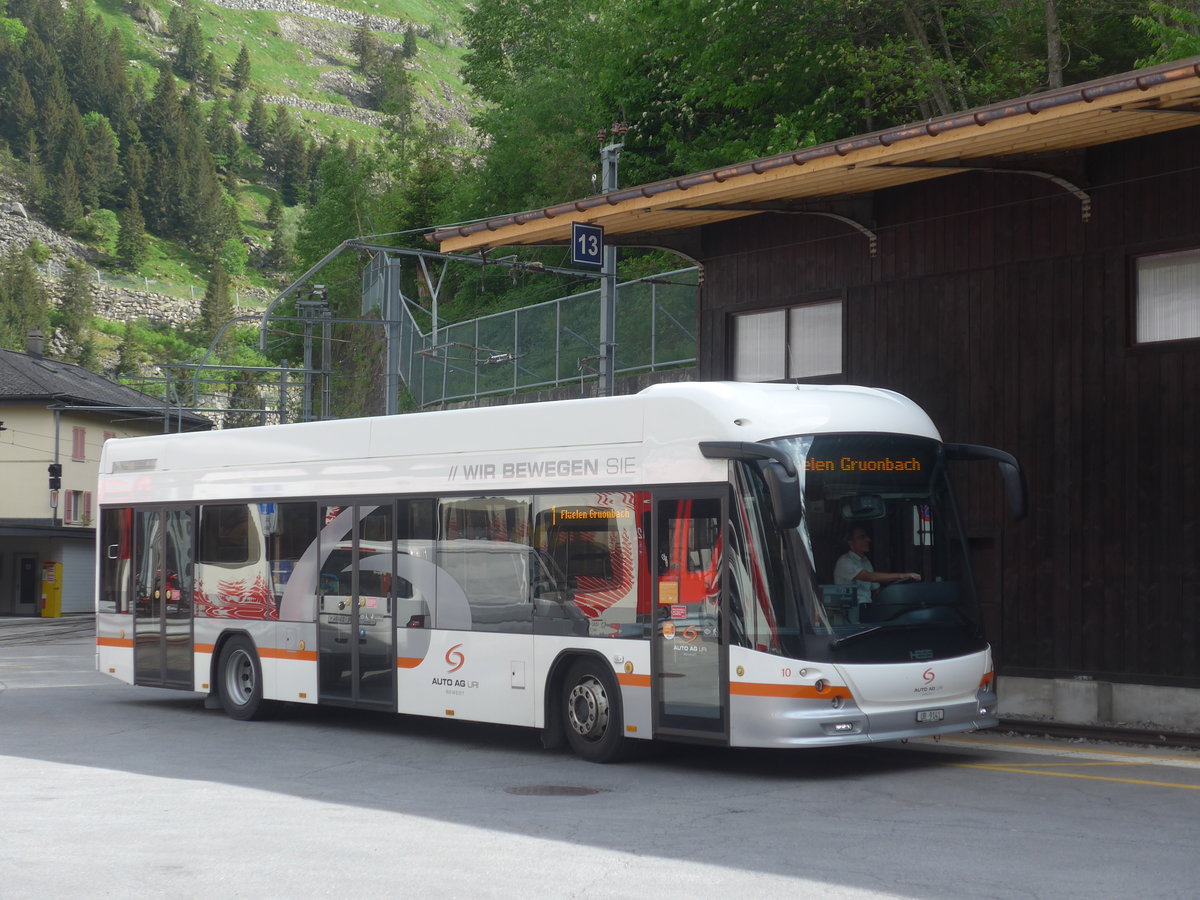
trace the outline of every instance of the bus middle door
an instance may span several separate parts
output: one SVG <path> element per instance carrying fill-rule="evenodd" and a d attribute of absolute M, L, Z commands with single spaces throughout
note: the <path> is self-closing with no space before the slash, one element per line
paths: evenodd
<path fill-rule="evenodd" d="M 321 701 L 340 704 L 395 708 L 396 696 L 394 606 L 395 559 L 392 506 L 324 506 L 320 553 L 322 561 L 318 597 L 319 688 Z"/>
<path fill-rule="evenodd" d="M 723 630 L 728 617 L 722 614 L 723 526 L 725 519 L 725 492 L 716 489 L 657 493 L 654 522 L 654 621 L 652 645 L 652 685 L 655 735 L 726 741 L 728 736 L 727 696 L 728 690 L 727 642 Z"/>

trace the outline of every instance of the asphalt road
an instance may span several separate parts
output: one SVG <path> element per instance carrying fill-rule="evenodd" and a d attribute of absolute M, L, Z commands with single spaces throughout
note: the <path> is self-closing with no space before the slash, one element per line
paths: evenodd
<path fill-rule="evenodd" d="M 37 640 L 0 642 L 0 900 L 119 897 L 210 898 L 404 897 L 687 898 L 1060 898 L 1193 897 L 1200 877 L 1200 753 L 978 733 L 959 739 L 823 751 L 767 752 L 664 746 L 645 758 L 614 766 L 597 766 L 542 749 L 533 731 L 338 710 L 298 708 L 272 723 L 239 723 L 204 708 L 200 696 L 124 685 L 96 673 L 88 636 L 64 632 Z"/>

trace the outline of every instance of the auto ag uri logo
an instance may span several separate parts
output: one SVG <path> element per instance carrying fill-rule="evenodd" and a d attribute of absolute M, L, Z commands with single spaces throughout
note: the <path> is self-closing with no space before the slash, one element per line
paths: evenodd
<path fill-rule="evenodd" d="M 923 679 L 927 684 L 931 683 L 935 680 L 936 676 L 932 668 L 927 668 L 922 675 Z"/>
<path fill-rule="evenodd" d="M 444 657 L 447 663 L 452 667 L 447 670 L 451 673 L 458 671 L 465 663 L 465 656 L 460 650 L 462 643 L 455 645 L 448 649 Z"/>

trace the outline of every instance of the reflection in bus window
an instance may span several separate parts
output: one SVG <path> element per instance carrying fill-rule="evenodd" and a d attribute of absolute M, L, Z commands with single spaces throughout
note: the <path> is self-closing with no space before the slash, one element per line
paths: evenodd
<path fill-rule="evenodd" d="M 393 587 L 396 600 L 396 622 L 402 628 L 432 629 L 436 578 L 432 570 L 433 551 L 436 522 L 435 501 L 424 499 L 414 500 L 400 500 L 397 506 L 396 531 L 398 550 L 396 561 L 396 581 Z"/>
<path fill-rule="evenodd" d="M 552 570 L 563 580 L 557 596 L 558 604 L 572 607 L 561 614 L 586 621 L 586 634 L 609 637 L 644 636 L 644 624 L 639 624 L 637 583 L 638 559 L 638 494 L 631 492 L 607 492 L 540 496 L 535 499 L 534 546 L 550 561 Z"/>
<path fill-rule="evenodd" d="M 735 507 L 731 517 L 729 585 L 731 613 L 731 642 L 762 651 L 777 653 L 797 651 L 799 628 L 796 618 L 796 607 L 786 594 L 786 549 L 783 536 L 773 518 L 767 488 L 758 463 L 737 465 L 734 469 Z"/>
<path fill-rule="evenodd" d="M 198 554 L 195 569 L 196 615 L 205 617 L 245 619 L 277 617 L 277 604 L 273 593 L 266 555 L 263 512 L 259 504 L 231 504 L 227 505 L 207 505 L 200 508 Z"/>
<path fill-rule="evenodd" d="M 702 603 L 715 608 L 719 599 L 717 592 L 721 550 L 720 543 L 720 503 L 714 500 L 681 500 L 659 502 L 660 542 L 658 549 L 659 585 L 659 603 L 663 604 L 669 596 L 669 603 L 680 604 Z"/>
<path fill-rule="evenodd" d="M 266 505 L 270 508 L 263 518 L 263 529 L 266 536 L 271 583 L 276 606 L 280 604 L 288 583 L 297 564 L 307 549 L 313 546 L 318 534 L 317 504 L 313 502 L 286 502 Z"/>
<path fill-rule="evenodd" d="M 242 566 L 258 562 L 262 555 L 261 540 L 250 540 L 252 534 L 257 538 L 261 533 L 260 529 L 250 521 L 253 507 L 245 504 L 223 506 L 204 506 L 201 510 L 198 563 L 207 565 Z"/>
<path fill-rule="evenodd" d="M 531 560 L 529 517 L 530 501 L 528 497 L 475 497 L 442 501 L 438 510 L 442 531 L 436 546 L 436 565 L 453 578 L 464 597 L 469 610 L 471 630 L 511 633 L 532 633 Z M 461 610 L 451 610 L 448 605 L 459 601 L 457 596 L 442 596 L 438 593 L 438 620 L 461 620 Z"/>
<path fill-rule="evenodd" d="M 129 508 L 110 508 L 101 511 L 102 550 L 100 587 L 98 613 L 125 613 L 130 611 L 130 589 L 133 511 Z"/>

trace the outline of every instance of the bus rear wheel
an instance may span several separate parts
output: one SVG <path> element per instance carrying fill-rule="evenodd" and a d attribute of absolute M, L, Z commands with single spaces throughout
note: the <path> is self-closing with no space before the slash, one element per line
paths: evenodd
<path fill-rule="evenodd" d="M 572 664 L 565 679 L 562 697 L 564 730 L 569 744 L 577 755 L 591 762 L 604 763 L 615 761 L 623 756 L 627 742 L 624 737 L 619 695 L 611 673 L 595 661 L 584 659 Z"/>
<path fill-rule="evenodd" d="M 217 686 L 222 708 L 232 718 L 243 721 L 268 719 L 277 714 L 281 705 L 278 701 L 263 699 L 263 683 L 261 663 L 253 643 L 246 637 L 238 635 L 231 637 L 223 646 L 218 660 Z"/>

